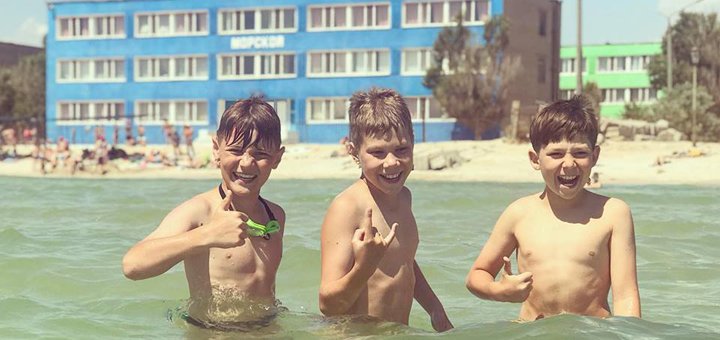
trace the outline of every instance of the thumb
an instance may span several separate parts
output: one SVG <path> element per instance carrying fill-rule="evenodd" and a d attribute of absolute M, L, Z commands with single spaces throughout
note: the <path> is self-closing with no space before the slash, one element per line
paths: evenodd
<path fill-rule="evenodd" d="M 392 224 L 391 229 L 387 236 L 384 239 L 384 243 L 387 247 L 395 238 L 396 234 L 396 229 L 398 225 L 398 223 L 393 223 L 393 226 Z"/>
<path fill-rule="evenodd" d="M 225 198 L 222 201 L 217 210 L 221 210 L 226 211 L 231 210 L 231 206 L 233 195 L 232 191 L 228 190 L 227 189 Z M 225 191 L 224 188 L 223 191 Z"/>
<path fill-rule="evenodd" d="M 504 270 L 507 275 L 513 275 L 512 272 L 510 259 L 506 256 L 503 257 L 504 265 Z"/>

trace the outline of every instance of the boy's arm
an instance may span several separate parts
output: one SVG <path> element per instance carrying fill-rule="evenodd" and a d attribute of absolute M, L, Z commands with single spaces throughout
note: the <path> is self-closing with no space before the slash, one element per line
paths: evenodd
<path fill-rule="evenodd" d="M 397 223 L 393 225 L 389 234 L 384 238 L 372 228 L 372 209 L 367 209 L 361 218 L 357 218 L 357 208 L 354 202 L 350 202 L 340 199 L 336 199 L 329 208 L 322 226 L 321 235 L 321 282 L 319 292 L 319 306 L 322 313 L 329 316 L 346 314 L 362 292 L 367 286 L 367 281 L 375 271 L 389 244 L 394 240 Z M 356 229 L 354 224 L 356 220 L 361 220 L 360 227 Z"/>
<path fill-rule="evenodd" d="M 523 209 L 517 201 L 508 207 L 499 218 L 490 236 L 468 274 L 466 281 L 466 286 L 470 292 L 483 299 L 510 302 L 523 302 L 527 297 L 532 289 L 532 273 L 527 272 L 516 275 L 512 275 L 509 264 L 509 258 L 506 262 L 505 258 L 510 256 L 517 247 L 517 241 L 514 235 L 514 226 Z M 502 266 L 505 267 L 501 280 L 496 282 L 495 277 Z"/>
<path fill-rule="evenodd" d="M 636 251 L 634 230 L 634 226 L 630 209 L 623 201 L 614 200 L 618 202 L 617 207 L 612 212 L 614 216 L 614 220 L 612 233 L 610 241 L 610 267 L 613 307 L 613 315 L 618 316 L 626 316 L 641 317 L 641 310 L 636 268 Z"/>
<path fill-rule="evenodd" d="M 123 258 L 123 271 L 125 276 L 134 280 L 146 279 L 162 274 L 184 259 L 188 255 L 207 249 L 212 246 L 223 247 L 237 246 L 244 242 L 247 216 L 240 212 L 226 211 L 230 205 L 233 194 L 229 194 L 215 210 L 206 225 L 192 229 L 198 220 L 197 216 L 206 215 L 204 211 L 207 207 L 200 198 L 196 197 L 178 206 L 166 216 L 156 230 L 132 247 Z"/>
<path fill-rule="evenodd" d="M 414 297 L 423 308 L 431 317 L 431 323 L 434 329 L 439 332 L 443 332 L 448 330 L 454 328 L 447 315 L 442 304 L 428 283 L 416 261 L 414 261 L 414 274 L 415 278 Z"/>

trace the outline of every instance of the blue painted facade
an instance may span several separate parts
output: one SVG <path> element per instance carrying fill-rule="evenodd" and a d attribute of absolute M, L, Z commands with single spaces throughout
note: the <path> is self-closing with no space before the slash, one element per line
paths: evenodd
<path fill-rule="evenodd" d="M 403 28 L 401 23 L 403 1 L 351 0 L 217 0 L 210 2 L 186 0 L 129 0 L 125 1 L 56 1 L 48 3 L 47 68 L 47 133 L 50 140 L 75 135 L 75 143 L 93 143 L 95 127 L 82 123 L 63 122 L 58 124 L 58 101 L 121 100 L 125 106 L 125 115 L 133 127 L 133 134 L 137 135 L 137 122 L 132 113 L 138 100 L 207 100 L 208 120 L 193 127 L 196 134 L 217 129 L 218 114 L 232 101 L 260 92 L 268 99 L 290 99 L 291 107 L 287 122 L 290 140 L 307 143 L 335 143 L 348 132 L 347 122 L 309 123 L 306 117 L 306 99 L 310 97 L 350 97 L 353 92 L 374 86 L 393 88 L 405 96 L 428 96 L 432 93 L 422 85 L 422 76 L 401 76 L 401 52 L 403 48 L 431 47 L 441 27 Z M 296 7 L 297 32 L 290 33 L 258 34 L 262 36 L 284 36 L 284 47 L 272 49 L 231 49 L 232 37 L 247 37 L 251 34 L 223 35 L 218 34 L 219 9 L 267 8 L 265 7 Z M 307 78 L 307 50 L 359 49 L 364 48 L 390 48 L 390 76 Z M 324 4 L 372 4 L 377 3 L 390 3 L 391 29 L 308 32 L 308 6 Z M 282 51 L 296 53 L 295 67 L 296 77 L 289 79 L 218 80 L 218 55 L 225 53 L 246 53 L 255 51 L 260 52 Z M 139 82 L 134 80 L 135 56 L 160 56 L 164 55 L 207 55 L 208 80 L 196 81 L 163 81 Z M 135 14 L 140 12 L 202 10 L 208 11 L 208 34 L 197 36 L 142 38 L 135 37 Z M 124 60 L 125 82 L 61 83 L 57 82 L 58 60 L 96 57 L 118 57 Z M 117 39 L 58 40 L 56 18 L 62 17 L 107 14 L 124 14 L 125 37 Z M 439 121 L 426 120 L 425 125 L 425 141 L 437 141 L 472 138 L 471 132 L 452 120 L 446 119 Z M 161 124 L 145 124 L 147 143 L 165 143 Z M 503 14 L 503 0 L 490 0 L 489 12 L 492 16 Z M 416 142 L 423 139 L 423 123 L 419 120 L 414 123 Z M 125 121 L 116 123 L 119 127 L 121 141 L 125 139 Z M 112 136 L 113 124 L 104 124 L 105 136 Z M 478 37 L 482 35 L 483 26 L 469 26 Z"/>

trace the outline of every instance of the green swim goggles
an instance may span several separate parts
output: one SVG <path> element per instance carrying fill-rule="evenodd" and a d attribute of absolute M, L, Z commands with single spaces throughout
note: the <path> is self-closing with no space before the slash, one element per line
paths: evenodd
<path fill-rule="evenodd" d="M 280 229 L 280 225 L 266 202 L 262 197 L 258 196 L 259 200 L 263 205 L 269 218 L 269 222 L 264 225 L 256 222 L 249 218 L 246 222 L 247 226 L 249 227 L 247 231 L 250 236 L 257 237 L 261 237 L 266 240 L 270 240 L 270 234 L 277 233 Z M 223 190 L 222 185 L 218 185 L 218 190 L 222 199 L 225 199 L 226 195 Z"/>
<path fill-rule="evenodd" d="M 272 219 L 265 225 L 256 222 L 249 218 L 246 222 L 247 226 L 249 227 L 247 231 L 250 236 L 257 237 L 262 237 L 266 239 L 270 239 L 270 234 L 278 232 L 280 229 L 280 225 L 278 221 Z"/>

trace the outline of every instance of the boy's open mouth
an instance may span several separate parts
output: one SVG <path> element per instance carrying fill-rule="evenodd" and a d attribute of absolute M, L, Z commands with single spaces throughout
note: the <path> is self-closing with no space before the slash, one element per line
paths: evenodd
<path fill-rule="evenodd" d="M 403 172 L 398 172 L 400 173 L 392 174 L 380 174 L 380 178 L 381 177 L 386 181 L 391 183 L 395 183 L 400 181 L 402 173 Z"/>
<path fill-rule="evenodd" d="M 573 187 L 578 184 L 580 176 L 576 175 L 575 176 L 559 175 L 561 176 L 557 176 L 558 183 L 559 183 L 564 186 L 569 187 Z"/>
<path fill-rule="evenodd" d="M 234 175 L 236 179 L 240 179 L 242 181 L 246 183 L 250 182 L 256 178 L 258 176 L 256 175 L 251 175 L 242 173 L 234 172 L 233 175 Z"/>

